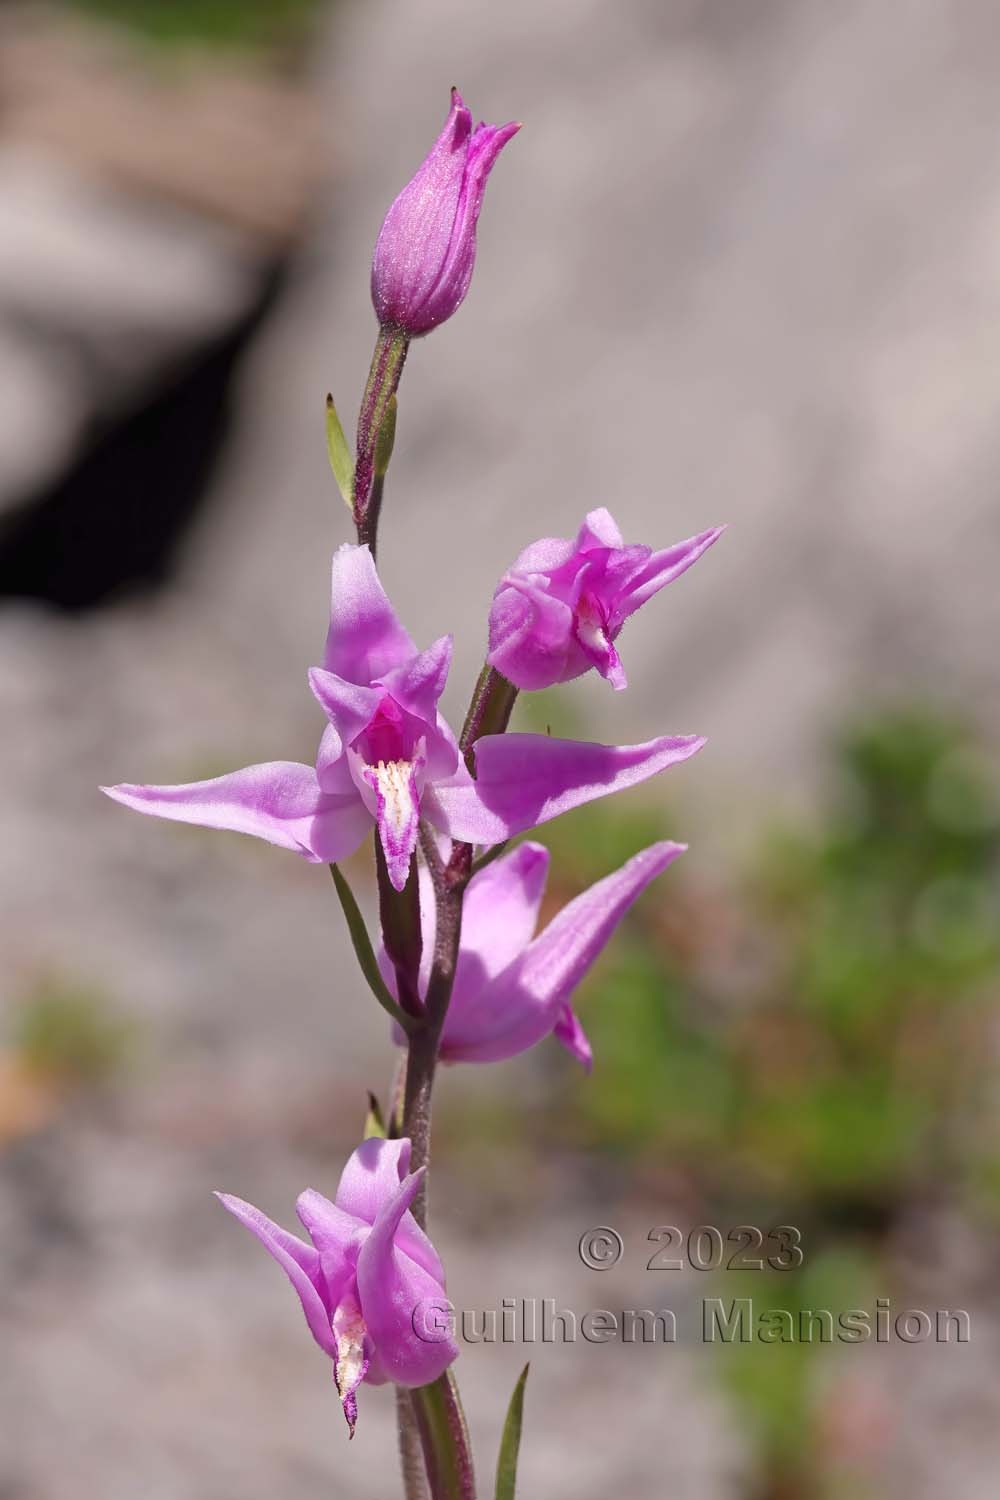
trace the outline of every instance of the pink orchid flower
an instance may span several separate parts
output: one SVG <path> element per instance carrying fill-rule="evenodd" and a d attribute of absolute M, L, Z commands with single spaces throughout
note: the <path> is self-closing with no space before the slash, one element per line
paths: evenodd
<path fill-rule="evenodd" d="M 622 918 L 651 881 L 687 848 L 672 842 L 655 843 L 573 899 L 535 936 L 549 865 L 549 851 L 539 843 L 525 842 L 480 870 L 469 883 L 464 899 L 459 959 L 438 1055 L 445 1061 L 491 1062 L 513 1057 L 552 1034 L 589 1070 L 593 1052 L 569 1000 L 613 935 Z M 429 978 L 435 928 L 435 904 L 429 873 L 422 866 L 420 884 L 423 954 L 420 990 L 423 995 Z M 380 968 L 392 992 L 396 992 L 395 972 L 383 949 L 379 956 Z M 403 1046 L 407 1038 L 394 1026 L 394 1039 Z"/>
<path fill-rule="evenodd" d="M 576 678 L 593 667 L 618 690 L 626 687 L 626 676 L 614 643 L 626 619 L 653 595 L 688 569 L 722 533 L 723 528 L 713 528 L 657 553 L 645 545 L 626 546 L 611 514 L 603 507 L 588 514 L 575 540 L 545 537 L 526 548 L 497 585 L 490 616 L 489 663 L 522 690 L 538 690 Z"/>
<path fill-rule="evenodd" d="M 354 852 L 375 822 L 392 884 L 400 890 L 406 882 L 422 816 L 451 839 L 494 846 L 573 807 L 640 782 L 695 753 L 705 741 L 695 736 L 662 737 L 636 746 L 617 747 L 524 734 L 484 736 L 475 747 L 476 779 L 470 775 L 454 736 L 437 708 L 451 660 L 451 637 L 444 637 L 420 653 L 396 616 L 378 578 L 369 548 L 345 543 L 333 558 L 331 617 L 322 667 L 312 669 L 309 682 L 328 719 L 315 766 L 286 761 L 259 764 L 210 780 L 174 786 L 122 784 L 101 790 L 133 810 L 167 819 L 250 834 L 296 852 L 312 862 L 336 862 Z"/>
<path fill-rule="evenodd" d="M 297 1214 L 311 1238 L 309 1244 L 284 1230 L 247 1202 L 224 1193 L 215 1196 L 255 1236 L 285 1272 L 301 1302 L 307 1325 L 319 1347 L 333 1360 L 333 1375 L 352 1437 L 357 1419 L 357 1389 L 362 1382 L 417 1387 L 435 1380 L 458 1355 L 456 1343 L 444 1330 L 431 1341 L 419 1335 L 419 1309 L 442 1300 L 446 1284 L 442 1264 L 427 1235 L 419 1228 L 409 1209 L 426 1169 L 407 1175 L 411 1144 L 408 1139 L 388 1140 L 373 1138 L 363 1142 L 346 1164 L 333 1202 L 311 1189 L 297 1199 Z"/>

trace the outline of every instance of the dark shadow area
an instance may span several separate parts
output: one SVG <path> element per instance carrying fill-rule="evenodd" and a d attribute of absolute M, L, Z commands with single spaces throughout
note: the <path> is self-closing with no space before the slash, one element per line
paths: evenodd
<path fill-rule="evenodd" d="M 188 528 L 203 506 L 230 428 L 232 383 L 244 356 L 284 284 L 288 263 L 285 257 L 264 271 L 258 296 L 245 316 L 224 334 L 208 344 L 152 391 L 143 405 L 91 435 L 76 465 L 49 489 L 33 497 L 0 522 L 0 597 L 37 598 L 69 611 L 89 610 L 134 591 L 155 588 L 169 580 Z"/>

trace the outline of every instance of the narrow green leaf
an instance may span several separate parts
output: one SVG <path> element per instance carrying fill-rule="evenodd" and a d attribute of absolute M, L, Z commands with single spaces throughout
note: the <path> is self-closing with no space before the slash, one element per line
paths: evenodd
<path fill-rule="evenodd" d="M 389 399 L 384 416 L 375 441 L 373 473 L 376 479 L 384 478 L 388 468 L 394 446 L 398 404 L 396 395 L 392 394 Z"/>
<path fill-rule="evenodd" d="M 373 1092 L 368 1091 L 368 1109 L 365 1119 L 363 1133 L 363 1140 L 374 1137 L 383 1138 L 387 1137 L 387 1130 L 378 1099 Z"/>
<path fill-rule="evenodd" d="M 381 975 L 361 911 L 346 879 L 336 864 L 331 864 L 330 868 L 347 924 L 356 956 L 363 974 L 376 1000 L 408 1034 L 414 1029 L 415 1020 L 401 1009 L 390 993 Z"/>
<path fill-rule="evenodd" d="M 514 1500 L 515 1495 L 516 1473 L 522 1426 L 525 1386 L 530 1366 L 526 1364 L 515 1386 L 511 1398 L 503 1430 L 497 1466 L 495 1500 Z"/>
<path fill-rule="evenodd" d="M 352 510 L 352 504 L 354 462 L 332 397 L 329 393 L 326 398 L 326 431 L 328 456 L 335 479 L 345 504 Z"/>

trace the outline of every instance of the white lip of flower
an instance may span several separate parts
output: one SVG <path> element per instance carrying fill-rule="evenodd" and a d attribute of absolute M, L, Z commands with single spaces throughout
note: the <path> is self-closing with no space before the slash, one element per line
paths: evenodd
<path fill-rule="evenodd" d="M 385 822 L 397 840 L 402 840 L 413 815 L 413 796 L 411 786 L 412 763 L 404 760 L 386 762 L 380 760 L 376 766 L 369 768 L 380 803 Z"/>
<path fill-rule="evenodd" d="M 333 1329 L 337 1345 L 337 1358 L 335 1368 L 335 1377 L 338 1390 L 342 1396 L 354 1390 L 362 1379 L 367 1363 L 364 1353 L 365 1326 L 357 1304 L 341 1304 L 334 1317 Z"/>

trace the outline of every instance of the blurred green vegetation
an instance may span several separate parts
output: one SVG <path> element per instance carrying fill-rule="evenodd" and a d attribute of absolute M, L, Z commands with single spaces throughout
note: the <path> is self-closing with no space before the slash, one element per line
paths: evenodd
<path fill-rule="evenodd" d="M 8 1039 L 8 1047 L 32 1073 L 61 1087 L 94 1087 L 108 1081 L 128 1061 L 134 1042 L 134 1026 L 119 1016 L 107 996 L 99 990 L 68 980 L 51 977 L 44 979 L 12 1013 Z"/>
<path fill-rule="evenodd" d="M 101 20 L 121 25 L 158 44 L 171 45 L 199 45 L 244 49 L 268 49 L 297 43 L 304 37 L 308 24 L 320 9 L 324 0 L 63 0 L 69 7 L 88 13 Z"/>
<path fill-rule="evenodd" d="M 752 1436 L 758 1457 L 758 1471 L 746 1488 L 761 1500 L 836 1500 L 843 1494 L 858 1500 L 867 1493 L 857 1459 L 885 1438 L 877 1408 L 862 1418 L 848 1382 L 838 1391 L 833 1354 L 817 1337 L 767 1343 L 734 1341 L 720 1350 L 715 1368 L 722 1384 Z M 859 1308 L 871 1316 L 876 1297 L 885 1291 L 884 1274 L 870 1254 L 855 1246 L 836 1246 L 808 1255 L 800 1271 L 764 1287 L 756 1274 L 731 1275 L 711 1289 L 728 1303 L 735 1298 L 751 1298 L 757 1316 L 774 1305 L 789 1313 L 797 1331 L 803 1317 L 821 1320 L 823 1308 L 831 1310 L 835 1319 L 841 1312 Z M 847 1405 L 842 1420 L 835 1408 Z"/>
<path fill-rule="evenodd" d="M 581 1136 L 588 1149 L 614 1152 L 634 1164 L 681 1163 L 717 1198 L 763 1195 L 787 1203 L 790 1193 L 817 1219 L 880 1226 L 903 1199 L 945 1183 L 983 1207 L 995 1207 L 1000 1148 L 989 1099 L 990 1057 L 986 1046 L 1000 974 L 1000 813 L 991 767 L 959 727 L 911 709 L 862 723 L 835 747 L 832 795 L 826 816 L 815 832 L 773 829 L 730 890 L 694 891 L 684 883 L 683 862 L 671 870 L 660 900 L 640 903 L 578 1001 L 597 1059 L 593 1082 L 573 1077 L 558 1104 L 559 1131 Z M 670 820 L 634 806 L 623 818 L 617 809 L 598 808 L 587 821 L 555 824 L 552 845 L 560 899 L 670 829 Z"/>
<path fill-rule="evenodd" d="M 544 1120 L 530 1126 L 566 1148 L 611 1159 L 618 1183 L 689 1194 L 707 1223 L 796 1223 L 809 1249 L 802 1268 L 738 1289 L 733 1271 L 712 1291 L 790 1309 L 870 1306 L 873 1290 L 891 1296 L 890 1237 L 910 1206 L 948 1208 L 991 1227 L 1000 1209 L 1000 1118 L 995 1103 L 995 1031 L 1000 981 L 1000 817 L 996 769 L 963 726 L 924 710 L 909 708 L 874 715 L 854 725 L 831 747 L 829 800 L 813 828 L 771 827 L 745 865 L 709 888 L 695 889 L 682 860 L 633 911 L 576 1001 L 596 1054 L 593 1078 L 584 1078 L 551 1049 Z M 757 1448 L 759 1472 L 747 1492 L 774 1500 L 865 1494 L 862 1470 L 838 1469 L 843 1451 L 878 1450 L 886 1436 L 848 1383 L 829 1385 L 836 1364 L 814 1344 L 749 1345 L 718 1349 L 717 1370 Z M 671 836 L 676 820 L 629 798 L 624 805 L 600 805 L 552 825 L 554 907 L 654 839 Z M 838 1433 L 833 1417 L 850 1407 Z"/>

